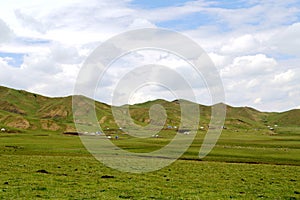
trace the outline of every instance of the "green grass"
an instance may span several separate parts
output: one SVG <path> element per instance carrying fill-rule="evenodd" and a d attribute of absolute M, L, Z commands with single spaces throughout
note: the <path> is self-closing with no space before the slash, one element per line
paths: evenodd
<path fill-rule="evenodd" d="M 287 166 L 236 164 L 213 162 L 183 161 L 180 160 L 165 168 L 159 171 L 140 175 L 134 174 L 123 173 L 107 168 L 90 156 L 64 156 L 14 155 L 8 156 L 1 156 L 1 161 L 5 163 L 1 165 L 0 186 L 0 197 L 7 199 L 30 199 L 41 198 L 45 199 L 49 198 L 56 199 L 227 199 L 231 198 L 250 199 L 266 198 L 273 199 L 294 199 L 299 198 L 299 167 L 295 166 Z M 113 178 L 100 178 L 106 175 L 113 176 Z M 45 170 L 47 173 L 39 173 L 38 170 Z"/>
<path fill-rule="evenodd" d="M 224 131 L 219 141 L 213 150 L 204 160 L 200 161 L 197 156 L 204 133 L 200 132 L 192 146 L 182 157 L 171 165 L 158 171 L 144 174 L 135 174 L 120 172 L 106 167 L 89 154 L 81 143 L 80 138 L 76 136 L 67 136 L 53 132 L 31 132 L 20 134 L 14 134 L 0 133 L 0 199 L 231 199 L 298 199 L 300 190 L 299 176 L 300 172 L 299 135 L 267 135 L 259 132 L 246 134 Z M 120 135 L 120 140 L 113 141 L 118 145 L 133 151 L 149 151 L 166 144 L 172 136 L 172 131 L 167 130 L 160 134 L 163 138 L 140 139 L 132 138 L 125 135 Z M 106 175 L 114 178 L 101 178 Z"/>
<path fill-rule="evenodd" d="M 0 125 L 10 132 L 0 133 L 0 199 L 232 199 L 300 199 L 300 129 L 299 110 L 293 110 L 282 113 L 270 113 L 260 112 L 251 108 L 243 107 L 235 108 L 227 105 L 227 115 L 223 132 L 216 145 L 207 157 L 200 160 L 198 154 L 206 132 L 200 129 L 190 148 L 177 161 L 161 170 L 144 174 L 133 174 L 120 172 L 105 166 L 94 158 L 85 148 L 78 136 L 62 135 L 64 131 L 74 131 L 71 97 L 59 98 L 50 98 L 22 91 L 0 87 Z M 113 136 L 117 134 L 121 138 L 111 141 L 116 145 L 130 152 L 150 152 L 159 149 L 169 143 L 176 134 L 175 130 L 164 130 L 160 132 L 158 138 L 141 139 L 122 134 L 114 120 L 110 106 L 96 101 L 96 111 L 99 122 L 106 133 Z M 180 125 L 180 106 L 177 101 L 170 102 L 163 100 L 156 100 L 136 105 L 130 106 L 130 114 L 136 124 L 146 126 L 149 122 L 149 110 L 151 106 L 157 103 L 165 107 L 168 117 L 165 125 Z M 200 124 L 206 131 L 210 118 L 211 107 L 199 105 L 201 115 Z M 19 127 L 26 121 L 30 123 L 30 127 L 26 128 Z M 268 125 L 274 127 L 274 131 L 269 130 Z M 54 132 L 55 126 L 60 127 Z M 84 108 L 82 115 L 86 115 Z"/>

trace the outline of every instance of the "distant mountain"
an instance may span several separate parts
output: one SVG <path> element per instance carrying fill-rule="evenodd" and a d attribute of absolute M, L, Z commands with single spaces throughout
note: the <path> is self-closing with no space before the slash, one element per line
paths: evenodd
<path fill-rule="evenodd" d="M 0 86 L 0 127 L 11 131 L 20 132 L 28 130 L 33 131 L 42 131 L 40 130 L 63 132 L 71 132 L 76 131 L 73 120 L 72 105 L 72 96 L 56 98 L 51 98 L 28 92 L 21 90 L 17 90 Z M 246 107 L 236 107 L 226 106 L 227 110 L 227 115 L 225 123 L 225 128 L 238 130 L 239 129 L 262 128 L 268 125 L 296 126 L 300 126 L 300 110 L 293 110 L 281 113 L 273 113 L 261 112 L 252 108 Z M 155 104 L 159 104 L 165 108 L 167 117 L 166 123 L 164 124 L 165 128 L 169 125 L 178 127 L 181 119 L 180 116 L 181 115 L 179 99 L 171 102 L 160 99 L 130 106 L 130 114 L 136 124 L 146 125 L 150 122 L 149 111 L 150 107 Z M 102 128 L 108 127 L 113 128 L 118 128 L 112 115 L 111 106 L 100 102 L 95 102 L 97 116 Z M 200 126 L 207 128 L 210 120 L 211 106 L 198 105 L 200 110 Z"/>

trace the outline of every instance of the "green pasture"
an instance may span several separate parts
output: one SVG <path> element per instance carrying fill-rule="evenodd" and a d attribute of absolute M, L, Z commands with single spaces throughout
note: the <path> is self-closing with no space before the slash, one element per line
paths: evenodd
<path fill-rule="evenodd" d="M 269 132 L 252 130 L 237 132 L 229 130 L 224 130 L 217 144 L 211 153 L 201 160 L 197 157 L 205 132 L 199 131 L 192 145 L 182 157 L 169 166 L 157 171 L 143 174 L 124 173 L 107 167 L 98 161 L 85 149 L 78 136 L 70 136 L 55 132 L 42 132 L 34 131 L 16 134 L 6 133 L 0 133 L 0 199 L 300 199 L 300 193 L 300 134 L 296 131 L 292 132 L 290 127 L 278 133 L 269 135 Z M 141 139 L 118 133 L 119 139 L 111 141 L 126 150 L 134 152 L 148 152 L 158 149 L 167 144 L 174 136 L 175 130 L 165 130 L 160 133 L 158 138 Z"/>

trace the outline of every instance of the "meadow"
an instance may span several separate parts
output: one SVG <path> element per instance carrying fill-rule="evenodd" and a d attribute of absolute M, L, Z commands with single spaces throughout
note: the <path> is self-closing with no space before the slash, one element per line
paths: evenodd
<path fill-rule="evenodd" d="M 273 135 L 267 134 L 263 131 L 246 131 L 234 132 L 230 130 L 224 130 L 219 141 L 211 153 L 200 161 L 197 156 L 205 131 L 199 131 L 194 142 L 186 153 L 178 160 L 169 166 L 154 172 L 140 174 L 124 173 L 107 167 L 98 161 L 85 149 L 78 136 L 71 136 L 52 131 L 30 131 L 23 133 L 0 133 L 0 199 L 300 199 L 300 185 L 299 181 L 300 169 L 300 136 L 297 132 L 297 128 L 282 128 L 281 132 Z M 165 130 L 160 133 L 161 137 L 146 139 L 128 138 L 128 136 L 119 134 L 121 138 L 113 141 L 116 145 L 133 152 L 151 151 L 164 145 L 170 140 L 174 131 Z"/>
<path fill-rule="evenodd" d="M 210 120 L 211 107 L 199 105 L 201 114 L 199 127 L 205 127 L 199 130 L 193 142 L 188 149 L 180 158 L 170 165 L 160 170 L 141 174 L 125 173 L 107 167 L 93 157 L 82 144 L 79 136 L 67 135 L 62 133 L 75 131 L 72 106 L 72 97 L 50 98 L 20 90 L 16 90 L 0 86 L 0 128 L 6 131 L 0 133 L 0 199 L 129 199 L 300 199 L 300 109 L 293 110 L 280 113 L 273 113 L 261 112 L 249 107 L 236 107 L 226 106 L 226 126 L 213 150 L 204 159 L 199 159 L 198 154 Z M 168 116 L 163 130 L 159 133 L 159 137 L 145 139 L 132 137 L 122 132 L 114 121 L 110 106 L 99 102 L 95 103 L 98 120 L 106 135 L 111 135 L 114 144 L 130 152 L 149 152 L 159 149 L 170 142 L 176 133 L 175 129 L 167 129 L 168 125 L 176 126 L 180 125 L 180 106 L 178 100 L 170 102 L 163 100 L 156 100 L 130 106 L 130 114 L 135 124 L 146 126 L 150 121 L 149 110 L 152 105 L 158 104 L 164 107 Z M 89 114 L 83 110 L 82 115 Z M 117 134 L 119 139 L 114 139 Z"/>

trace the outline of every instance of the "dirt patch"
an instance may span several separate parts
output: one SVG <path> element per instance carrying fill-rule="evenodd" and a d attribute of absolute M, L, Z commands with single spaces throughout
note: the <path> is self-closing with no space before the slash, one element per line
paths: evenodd
<path fill-rule="evenodd" d="M 65 132 L 76 132 L 77 131 L 75 127 L 70 125 L 67 125 L 65 129 Z"/>
<path fill-rule="evenodd" d="M 28 129 L 30 127 L 30 123 L 24 118 L 20 116 L 16 116 L 18 117 L 9 117 L 4 120 L 5 122 L 3 123 L 7 126 L 15 128 L 24 129 Z"/>
<path fill-rule="evenodd" d="M 19 108 L 13 104 L 10 103 L 6 101 L 0 101 L 0 108 L 5 111 L 18 114 L 24 115 L 26 114 L 25 111 Z"/>
<path fill-rule="evenodd" d="M 107 116 L 103 116 L 100 120 L 99 123 L 101 124 L 105 123 L 105 122 L 107 118 Z"/>
<path fill-rule="evenodd" d="M 58 107 L 48 110 L 44 115 L 43 113 L 42 118 L 66 118 L 68 116 L 68 112 L 65 107 L 66 106 L 58 106 Z"/>
<path fill-rule="evenodd" d="M 51 120 L 46 120 L 44 119 L 40 121 L 42 129 L 47 130 L 56 131 L 60 129 L 61 127 L 53 121 Z"/>
<path fill-rule="evenodd" d="M 151 121 L 151 119 L 147 118 L 145 120 L 144 118 L 144 123 L 150 123 Z"/>

